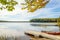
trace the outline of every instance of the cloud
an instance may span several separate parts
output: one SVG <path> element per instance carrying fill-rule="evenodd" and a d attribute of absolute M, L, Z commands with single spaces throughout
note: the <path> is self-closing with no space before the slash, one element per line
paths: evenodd
<path fill-rule="evenodd" d="M 29 20 L 33 18 L 45 18 L 46 17 L 47 18 L 56 17 L 60 16 L 60 10 L 59 12 L 60 8 L 60 0 L 53 0 L 55 1 L 51 0 L 50 1 L 46 6 L 45 8 L 39 9 L 32 13 L 28 12 L 26 11 L 28 10 L 21 10 L 22 7 L 20 3 L 22 3 L 24 2 L 24 0 L 20 1 L 22 0 L 17 0 L 15 1 L 19 2 L 19 4 L 14 7 L 17 9 L 13 10 L 15 11 L 9 12 L 6 10 L 4 10 L 0 11 L 0 20 L 20 20 L 18 21 L 23 20 Z"/>

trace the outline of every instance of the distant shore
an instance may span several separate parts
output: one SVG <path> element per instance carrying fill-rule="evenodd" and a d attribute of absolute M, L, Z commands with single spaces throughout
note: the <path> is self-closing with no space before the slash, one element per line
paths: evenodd
<path fill-rule="evenodd" d="M 0 21 L 0 23 L 58 23 L 56 22 L 36 22 L 24 21 Z"/>

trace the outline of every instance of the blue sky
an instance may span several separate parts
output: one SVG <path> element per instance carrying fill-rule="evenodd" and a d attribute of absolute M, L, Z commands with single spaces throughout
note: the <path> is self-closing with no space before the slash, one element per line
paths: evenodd
<path fill-rule="evenodd" d="M 12 12 L 8 12 L 6 9 L 1 11 L 0 9 L 0 20 L 4 20 L 15 21 L 25 21 L 35 18 L 56 18 L 60 16 L 60 0 L 50 0 L 50 2 L 44 7 L 46 8 L 39 9 L 32 13 L 28 12 L 26 11 L 28 10 L 21 10 L 22 5 L 19 3 L 23 3 L 24 1 L 25 0 L 20 1 L 22 0 L 16 0 L 19 4 L 14 7 L 17 8 L 13 11 Z M 1 4 L 0 3 L 0 5 L 1 5 Z"/>

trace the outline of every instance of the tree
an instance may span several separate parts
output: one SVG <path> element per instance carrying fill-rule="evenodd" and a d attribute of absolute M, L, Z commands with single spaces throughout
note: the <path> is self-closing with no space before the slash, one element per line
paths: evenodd
<path fill-rule="evenodd" d="M 0 6 L 0 10 L 7 9 L 9 11 L 13 11 L 15 9 L 14 6 L 19 3 L 13 0 L 0 0 L 0 4 L 3 6 Z"/>
<path fill-rule="evenodd" d="M 60 17 L 58 18 L 57 19 L 57 23 L 60 28 Z"/>
<path fill-rule="evenodd" d="M 26 9 L 26 7 L 29 12 L 33 12 L 37 10 L 37 9 L 44 8 L 49 1 L 50 0 L 25 0 L 26 3 L 23 3 L 21 4 L 26 6 L 21 9 Z M 0 0 L 0 5 L 1 3 L 0 8 L 1 10 L 6 9 L 9 11 L 13 11 L 15 9 L 14 6 L 19 3 L 14 0 Z M 1 7 L 1 5 L 2 5 L 2 6 Z"/>
<path fill-rule="evenodd" d="M 25 0 L 26 3 L 22 3 L 22 5 L 27 5 L 21 9 L 26 9 L 26 7 L 29 12 L 33 12 L 37 10 L 37 9 L 44 8 L 49 1 L 50 0 Z"/>
<path fill-rule="evenodd" d="M 57 19 L 57 24 L 59 28 L 59 32 L 60 30 L 60 17 L 58 18 Z"/>

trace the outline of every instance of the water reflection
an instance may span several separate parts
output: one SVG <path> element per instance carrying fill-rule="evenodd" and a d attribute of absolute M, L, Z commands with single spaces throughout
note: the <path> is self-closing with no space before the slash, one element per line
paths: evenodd
<path fill-rule="evenodd" d="M 59 27 L 57 26 L 41 26 L 41 24 L 39 23 L 0 23 L 0 35 L 4 35 L 2 34 L 9 36 L 13 36 L 11 35 L 16 36 L 20 36 L 25 37 L 26 35 L 25 36 L 24 32 L 29 30 L 40 31 L 44 30 L 45 31 L 59 31 Z M 28 38 L 24 38 L 24 40 L 27 39 L 28 40 Z M 23 40 L 23 38 L 20 39 Z"/>
<path fill-rule="evenodd" d="M 33 23 L 32 25 L 31 23 L 31 26 L 38 27 L 38 30 L 44 31 L 48 31 L 59 32 L 59 28 L 58 25 L 54 24 L 48 24 L 50 23 L 46 24 L 43 24 L 39 23 L 41 24 L 37 23 L 38 24 Z M 40 30 L 40 28 L 41 28 L 41 29 Z"/>

